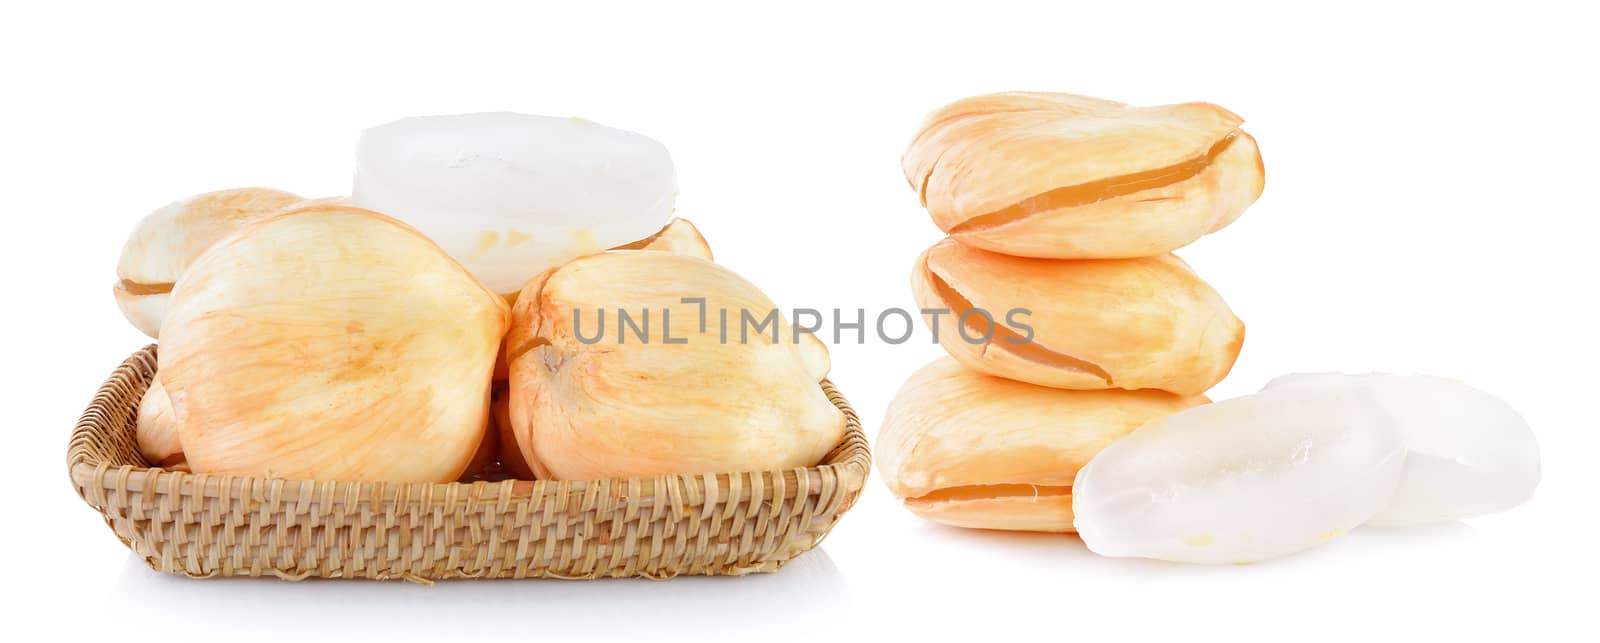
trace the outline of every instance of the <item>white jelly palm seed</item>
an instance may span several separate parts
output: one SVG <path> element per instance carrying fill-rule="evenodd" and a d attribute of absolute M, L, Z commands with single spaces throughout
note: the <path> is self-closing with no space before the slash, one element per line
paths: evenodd
<path fill-rule="evenodd" d="M 1499 398 L 1455 380 L 1433 376 L 1373 374 L 1353 375 L 1315 373 L 1287 375 L 1268 383 L 1267 391 L 1294 387 L 1310 390 L 1343 384 L 1365 387 L 1395 420 L 1408 449 L 1407 463 L 1392 503 L 1368 522 L 1376 526 L 1402 526 L 1467 518 L 1512 509 L 1531 496 L 1541 477 L 1540 451 L 1531 428 L 1516 410 Z"/>
<path fill-rule="evenodd" d="M 1278 557 L 1310 548 L 1343 534 L 1388 507 L 1401 474 L 1406 450 L 1391 420 L 1363 387 L 1339 384 L 1310 391 L 1293 386 L 1188 409 L 1149 423 L 1098 454 L 1078 475 L 1073 486 L 1075 525 L 1086 546 L 1101 555 L 1150 558 L 1193 563 L 1244 563 Z"/>
<path fill-rule="evenodd" d="M 356 205 L 395 217 L 424 232 L 494 292 L 514 294 L 535 275 L 571 259 L 647 238 L 665 226 L 672 216 L 677 189 L 674 166 L 665 146 L 645 136 L 580 119 L 508 113 L 484 113 L 407 118 L 364 131 L 358 146 L 353 198 Z"/>

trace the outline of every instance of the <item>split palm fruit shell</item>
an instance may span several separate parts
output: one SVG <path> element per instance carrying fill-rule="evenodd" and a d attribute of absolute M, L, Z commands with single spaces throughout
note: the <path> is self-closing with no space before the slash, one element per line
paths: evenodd
<path fill-rule="evenodd" d="M 694 225 L 689 220 L 682 218 L 674 218 L 668 225 L 649 237 L 614 248 L 612 250 L 640 250 L 666 252 L 697 257 L 710 261 L 714 260 L 713 254 L 705 239 Z"/>
<path fill-rule="evenodd" d="M 575 258 L 649 237 L 670 222 L 677 192 L 675 170 L 668 149 L 650 137 L 580 119 L 509 113 L 484 113 L 406 118 L 366 130 L 359 138 L 353 196 L 356 205 L 395 217 L 427 234 L 493 291 L 508 295 L 521 289 L 534 275 Z"/>
<path fill-rule="evenodd" d="M 1016 256 L 1075 259 L 1144 257 L 1169 252 L 1230 224 L 1261 194 L 1265 172 L 1255 140 L 1240 128 L 1241 117 L 1208 102 L 1139 107 L 1112 101 L 1060 93 L 1012 92 L 969 97 L 930 114 L 902 158 L 903 173 L 940 229 L 963 243 Z"/>
<path fill-rule="evenodd" d="M 135 438 L 140 455 L 150 464 L 170 470 L 188 470 L 169 399 L 159 380 L 155 379 L 147 389 L 141 400 L 136 417 Z"/>
<path fill-rule="evenodd" d="M 875 449 L 879 471 L 891 492 L 912 512 L 929 520 L 961 527 L 1050 532 L 1073 531 L 1073 476 L 1097 453 L 1146 422 L 1207 402 L 1203 396 L 1183 397 L 1155 390 L 1128 391 L 1118 390 L 1076 391 L 1037 386 L 971 371 L 950 358 L 941 358 L 913 374 L 890 402 Z"/>
<path fill-rule="evenodd" d="M 662 252 L 698 257 L 709 261 L 713 261 L 713 254 L 704 238 L 689 220 L 675 217 L 668 225 L 649 237 L 611 249 L 614 250 L 636 250 Z M 495 370 L 495 382 L 504 382 L 509 376 L 508 367 L 505 360 L 505 346 L 502 346 L 501 354 L 497 359 Z M 825 347 L 821 354 L 823 361 L 818 379 L 824 377 L 827 371 L 826 352 Z M 507 298 L 511 304 L 515 304 L 517 293 L 511 293 Z M 812 340 L 817 341 L 808 334 Z"/>
<path fill-rule="evenodd" d="M 770 299 L 749 282 L 724 267 L 698 258 L 657 252 L 615 251 L 579 258 L 536 277 L 519 295 L 509 336 L 510 389 L 509 414 L 519 446 L 535 472 L 557 480 L 779 469 L 810 466 L 820 461 L 843 437 L 846 419 L 819 388 L 814 370 L 821 344 L 798 339 Z M 746 314 L 765 326 L 753 330 L 740 324 Z M 683 299 L 704 298 L 703 318 L 701 304 Z"/>
<path fill-rule="evenodd" d="M 112 289 L 119 307 L 130 323 L 150 337 L 157 338 L 173 285 L 195 259 L 214 243 L 248 223 L 265 217 L 302 201 L 302 197 L 275 189 L 251 187 L 209 192 L 172 203 L 147 215 L 135 228 L 125 243 L 118 261 L 117 271 L 118 281 Z"/>
<path fill-rule="evenodd" d="M 157 374 L 169 396 L 188 464 L 196 472 L 344 481 L 445 482 L 459 478 L 485 436 L 492 366 L 509 316 L 507 304 L 418 231 L 388 217 L 358 208 L 325 205 L 286 212 L 249 225 L 205 251 L 176 283 L 162 331 Z"/>
<path fill-rule="evenodd" d="M 1182 395 L 1201 394 L 1228 374 L 1243 344 L 1244 328 L 1221 297 L 1174 254 L 1119 260 L 1056 260 L 1015 257 L 981 250 L 946 238 L 923 253 L 913 271 L 912 288 L 926 320 L 946 352 L 971 369 L 1039 385 L 1073 389 L 1159 389 Z M 945 310 L 948 314 L 927 314 L 927 310 Z"/>

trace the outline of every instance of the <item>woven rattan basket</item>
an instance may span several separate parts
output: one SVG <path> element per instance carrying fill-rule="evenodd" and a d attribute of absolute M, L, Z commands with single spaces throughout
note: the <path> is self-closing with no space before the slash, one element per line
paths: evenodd
<path fill-rule="evenodd" d="M 74 429 L 68 453 L 71 480 L 84 500 L 101 513 L 115 534 L 154 570 L 196 577 L 251 576 L 394 579 L 643 577 L 662 579 L 681 574 L 732 575 L 774 571 L 818 543 L 859 496 L 870 468 L 868 445 L 855 413 L 830 382 L 821 385 L 848 420 L 847 436 L 819 466 L 790 470 L 587 481 L 516 481 L 432 484 L 303 481 L 171 472 L 148 467 L 136 450 L 133 431 L 138 403 L 156 369 L 156 347 L 151 345 L 129 357 L 102 386 Z"/>

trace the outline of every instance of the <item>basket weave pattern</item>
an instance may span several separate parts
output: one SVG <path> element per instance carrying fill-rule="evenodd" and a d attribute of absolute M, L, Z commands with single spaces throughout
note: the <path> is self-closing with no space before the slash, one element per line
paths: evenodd
<path fill-rule="evenodd" d="M 115 534 L 154 570 L 196 577 L 251 576 L 396 579 L 644 577 L 662 579 L 682 574 L 735 575 L 773 571 L 816 545 L 858 498 L 870 468 L 869 451 L 857 415 L 829 381 L 821 386 L 847 418 L 847 435 L 820 466 L 790 470 L 585 481 L 513 481 L 433 484 L 307 481 L 172 472 L 150 467 L 140 457 L 133 438 L 138 402 L 156 372 L 155 345 L 131 355 L 102 386 L 74 429 L 67 456 L 72 482 L 85 501 L 101 513 Z"/>

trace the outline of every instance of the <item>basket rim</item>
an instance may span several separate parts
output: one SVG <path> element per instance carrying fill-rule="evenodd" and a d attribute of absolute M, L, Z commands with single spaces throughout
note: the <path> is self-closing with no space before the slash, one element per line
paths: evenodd
<path fill-rule="evenodd" d="M 125 464 L 117 465 L 99 459 L 86 445 L 91 434 L 104 431 L 105 417 L 95 408 L 127 370 L 143 389 L 154 375 L 157 344 L 152 343 L 130 355 L 109 375 L 78 420 L 70 438 L 68 452 L 69 477 L 80 495 L 92 505 L 100 504 L 83 494 L 86 489 L 113 489 L 122 493 L 153 493 L 163 491 L 221 498 L 253 495 L 252 490 L 268 491 L 282 502 L 382 503 L 423 501 L 430 504 L 581 497 L 601 491 L 613 496 L 622 488 L 626 497 L 636 501 L 682 496 L 682 488 L 727 490 L 715 495 L 726 502 L 782 493 L 784 499 L 825 493 L 823 471 L 831 471 L 842 486 L 854 491 L 863 490 L 871 469 L 870 448 L 857 413 L 830 379 L 818 382 L 828 398 L 846 417 L 846 434 L 821 464 L 788 469 L 693 473 L 587 480 L 518 480 L 433 483 L 366 481 L 303 480 L 220 474 L 201 474 Z M 772 484 L 764 484 L 762 476 L 777 476 Z"/>

